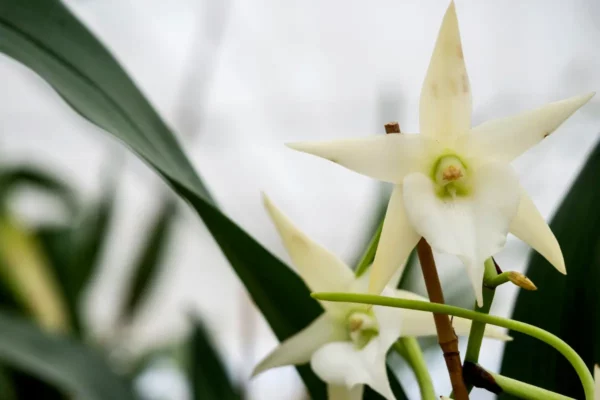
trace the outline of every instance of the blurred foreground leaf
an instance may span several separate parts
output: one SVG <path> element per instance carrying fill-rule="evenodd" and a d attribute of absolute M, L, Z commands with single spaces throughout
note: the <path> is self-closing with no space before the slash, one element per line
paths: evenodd
<path fill-rule="evenodd" d="M 2 287 L 10 292 L 10 297 L 14 300 L 43 327 L 55 331 L 66 331 L 69 327 L 69 316 L 59 284 L 43 249 L 34 234 L 30 232 L 15 219 L 8 215 L 0 216 L 0 276 L 3 280 Z"/>
<path fill-rule="evenodd" d="M 584 360 L 590 368 L 600 360 L 600 163 L 600 143 L 592 153 L 563 201 L 551 223 L 551 227 L 561 246 L 569 275 L 564 276 L 556 271 L 538 252 L 532 254 L 526 274 L 538 286 L 538 292 L 520 291 L 513 315 L 514 319 L 529 323 L 549 331 L 566 341 Z M 516 332 L 510 332 L 515 339 L 507 344 L 502 365 L 502 374 L 561 394 L 579 399 L 584 397 L 581 383 L 572 367 L 560 353 L 543 343 Z"/>
<path fill-rule="evenodd" d="M 126 291 L 124 304 L 121 316 L 122 322 L 126 322 L 133 318 L 158 272 L 163 258 L 164 252 L 170 238 L 170 232 L 175 219 L 175 211 L 176 207 L 173 201 L 167 201 L 163 206 L 154 224 L 150 230 L 139 257 L 136 261 L 133 268 L 133 275 L 129 287 Z"/>
<path fill-rule="evenodd" d="M 195 321 L 191 339 L 191 357 L 189 378 L 192 385 L 192 398 L 195 400 L 241 400 L 241 395 L 239 389 L 231 381 L 217 351 L 214 347 L 205 328 L 200 321 Z"/>
<path fill-rule="evenodd" d="M 84 209 L 84 214 L 80 220 L 68 226 L 44 226 L 38 230 L 37 235 L 43 246 L 46 254 L 58 279 L 64 296 L 75 331 L 81 333 L 82 328 L 79 310 L 82 298 L 81 296 L 95 270 L 99 264 L 101 254 L 109 233 L 110 223 L 113 214 L 115 193 L 113 185 L 109 185 L 110 189 L 106 189 L 98 203 Z"/>
<path fill-rule="evenodd" d="M 45 333 L 38 327 L 19 318 L 10 315 L 5 312 L 0 312 L 0 363 L 32 374 L 54 385 L 77 398 L 89 400 L 131 400 L 135 398 L 131 389 L 128 384 L 112 372 L 99 354 L 81 344 L 63 336 Z"/>
<path fill-rule="evenodd" d="M 38 167 L 23 165 L 7 167 L 0 170 L 0 203 L 3 207 L 7 199 L 13 192 L 16 189 L 23 187 L 30 187 L 50 193 L 55 195 L 62 200 L 66 208 L 71 212 L 75 212 L 77 208 L 77 202 L 76 197 L 72 189 L 66 183 L 56 176 Z"/>
<path fill-rule="evenodd" d="M 43 78 L 83 117 L 114 135 L 149 164 L 185 199 L 195 208 L 279 339 L 285 339 L 306 326 L 320 314 L 322 308 L 309 297 L 308 289 L 295 273 L 266 250 L 255 240 L 219 211 L 201 180 L 184 154 L 175 137 L 120 66 L 94 36 L 57 0 L 0 0 L 0 50 L 29 67 Z M 325 387 L 306 365 L 298 369 L 313 399 L 325 399 Z"/>

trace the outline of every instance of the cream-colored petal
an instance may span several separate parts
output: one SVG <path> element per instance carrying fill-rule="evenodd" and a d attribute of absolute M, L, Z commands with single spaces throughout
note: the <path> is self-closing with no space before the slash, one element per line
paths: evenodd
<path fill-rule="evenodd" d="M 388 205 L 383 228 L 373 264 L 371 267 L 369 287 L 369 292 L 375 294 L 380 294 L 385 287 L 394 276 L 397 270 L 404 267 L 406 260 L 421 237 L 414 229 L 411 225 L 405 211 L 402 185 L 398 185 L 394 189 Z"/>
<path fill-rule="evenodd" d="M 432 313 L 421 311 L 402 309 L 402 313 L 397 316 L 402 318 L 403 323 L 401 332 L 403 337 L 417 337 L 436 336 L 437 333 Z M 489 325 L 487 325 L 484 333 L 485 337 L 506 341 L 513 340 L 507 334 L 505 329 Z M 471 321 L 469 320 L 457 317 L 452 317 L 453 326 L 457 335 L 462 336 L 466 336 L 470 333 Z M 402 299 L 424 301 L 429 301 L 427 298 L 411 292 L 403 290 L 395 290 L 394 296 Z M 398 310 L 399 309 L 391 308 L 390 309 Z"/>
<path fill-rule="evenodd" d="M 337 256 L 312 240 L 295 226 L 290 219 L 279 210 L 266 195 L 263 195 L 264 204 L 281 237 L 294 265 L 301 277 L 313 292 L 345 292 L 354 280 L 354 275 L 351 269 Z M 337 313 L 338 310 L 345 310 L 343 303 L 321 302 L 322 306 L 329 312 Z"/>
<path fill-rule="evenodd" d="M 347 139 L 317 142 L 301 142 L 285 144 L 290 148 L 326 159 L 359 173 L 380 180 L 395 183 L 401 182 L 404 176 L 418 167 L 428 148 L 427 142 L 421 135 L 409 134 L 386 134 L 357 139 Z"/>
<path fill-rule="evenodd" d="M 349 389 L 344 385 L 333 385 L 329 384 L 327 386 L 328 400 L 362 400 L 364 391 L 364 385 L 355 385 L 353 388 Z"/>
<path fill-rule="evenodd" d="M 561 273 L 566 274 L 566 268 L 562 252 L 557 240 L 550 228 L 529 196 L 525 190 L 521 188 L 520 200 L 517 213 L 510 226 L 510 232 L 528 244 L 545 258 Z"/>
<path fill-rule="evenodd" d="M 451 3 L 444 17 L 421 92 L 420 107 L 420 130 L 423 135 L 445 141 L 469 132 L 471 127 L 471 115 L 472 105 L 470 85 L 465 65 L 454 1 Z"/>
<path fill-rule="evenodd" d="M 418 173 L 408 175 L 404 181 L 404 196 L 406 212 L 410 221 L 417 232 L 422 235 L 435 250 L 458 256 L 465 265 L 479 305 L 483 305 L 482 284 L 485 260 L 503 248 L 511 221 L 516 214 L 519 203 L 519 184 L 515 173 L 508 164 L 498 163 L 490 163 L 479 167 L 476 171 L 470 171 L 471 187 L 469 195 L 450 197 L 440 197 L 437 193 L 437 187 L 429 177 Z"/>
<path fill-rule="evenodd" d="M 387 349 L 383 352 L 378 341 L 378 337 L 374 337 L 363 349 L 357 349 L 351 341 L 329 343 L 317 350 L 311 359 L 311 366 L 316 375 L 328 384 L 343 385 L 350 389 L 361 384 L 366 384 L 389 400 L 394 400 L 395 398 L 391 390 L 386 371 L 386 353 Z"/>
<path fill-rule="evenodd" d="M 403 319 L 404 314 L 407 310 L 392 307 L 378 306 L 373 306 L 373 311 L 379 327 L 379 334 L 378 338 L 380 350 L 385 353 L 397 339 L 401 336 L 402 328 L 404 322 Z M 392 297 L 396 296 L 396 290 L 388 287 L 386 287 L 382 293 L 383 296 Z"/>
<path fill-rule="evenodd" d="M 473 128 L 469 141 L 474 150 L 480 152 L 482 157 L 508 162 L 514 159 L 541 141 L 552 133 L 569 117 L 593 97 L 594 93 L 577 96 L 551 103 L 539 108 L 521 113 L 514 116 L 492 120 Z"/>
<path fill-rule="evenodd" d="M 319 348 L 328 343 L 338 340 L 343 340 L 346 335 L 345 327 L 324 313 L 304 329 L 284 341 L 260 362 L 254 369 L 252 376 L 254 376 L 269 369 L 289 365 L 297 365 L 309 362 L 312 356 Z"/>

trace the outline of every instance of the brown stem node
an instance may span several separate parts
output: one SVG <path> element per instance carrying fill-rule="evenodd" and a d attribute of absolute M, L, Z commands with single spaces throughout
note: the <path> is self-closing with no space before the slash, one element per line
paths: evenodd
<path fill-rule="evenodd" d="M 397 134 L 401 133 L 400 127 L 398 122 L 389 122 L 384 125 L 385 127 L 386 134 Z"/>
<path fill-rule="evenodd" d="M 491 374 L 478 364 L 473 362 L 465 361 L 463 367 L 463 371 L 465 382 L 475 387 L 481 388 L 489 391 L 495 394 L 499 394 L 503 391 L 501 387 L 497 384 L 494 378 Z"/>

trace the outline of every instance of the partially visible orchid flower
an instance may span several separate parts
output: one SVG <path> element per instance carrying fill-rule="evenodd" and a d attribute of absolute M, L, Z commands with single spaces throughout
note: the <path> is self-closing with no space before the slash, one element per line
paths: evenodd
<path fill-rule="evenodd" d="M 306 328 L 283 342 L 254 369 L 254 375 L 271 368 L 287 365 L 296 365 L 310 362 L 315 373 L 328 384 L 329 399 L 362 399 L 363 384 L 368 385 L 387 399 L 394 399 L 386 373 L 386 354 L 391 345 L 401 336 L 431 336 L 436 334 L 435 324 L 429 313 L 395 308 L 341 303 L 321 302 L 325 312 Z M 302 232 L 265 196 L 264 204 L 277 229 L 298 273 L 311 290 L 317 292 L 329 291 L 363 293 L 367 291 L 368 277 L 356 278 L 351 269 L 335 255 L 312 240 Z M 387 296 L 427 301 L 428 300 L 411 292 L 386 288 L 384 292 Z M 459 318 L 454 318 L 454 326 L 458 335 L 468 334 L 472 322 Z M 503 340 L 510 340 L 503 330 L 489 326 L 486 330 L 487 336 Z"/>
<path fill-rule="evenodd" d="M 482 291 L 484 261 L 502 249 L 509 231 L 529 244 L 547 259 L 560 273 L 566 273 L 563 257 L 556 239 L 530 198 L 519 184 L 510 162 L 556 130 L 570 115 L 591 99 L 594 93 L 573 97 L 510 117 L 490 121 L 471 128 L 471 90 L 465 64 L 454 3 L 451 3 L 444 17 L 422 89 L 420 103 L 420 134 L 390 134 L 357 139 L 288 144 L 291 148 L 327 159 L 364 175 L 395 184 L 389 205 L 371 276 L 370 293 L 380 293 L 393 274 L 404 262 L 420 238 L 424 237 L 435 250 L 458 256 L 465 265 L 479 304 L 483 304 Z"/>

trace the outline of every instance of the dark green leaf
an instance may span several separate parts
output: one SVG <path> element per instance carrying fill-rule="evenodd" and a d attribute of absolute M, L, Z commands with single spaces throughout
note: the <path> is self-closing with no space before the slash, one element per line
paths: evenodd
<path fill-rule="evenodd" d="M 109 132 L 122 141 L 165 178 L 172 187 L 195 208 L 278 337 L 283 340 L 308 325 L 321 311 L 320 306 L 310 298 L 308 288 L 288 267 L 272 255 L 228 218 L 219 211 L 173 135 L 111 55 L 61 3 L 55 0 L 0 0 L 0 50 L 26 65 L 46 80 L 81 115 Z M 299 371 L 314 400 L 325 398 L 325 385 L 304 365 Z"/>
<path fill-rule="evenodd" d="M 123 310 L 122 311 L 122 322 L 125 322 L 133 317 L 140 304 L 147 292 L 160 268 L 164 252 L 168 244 L 175 215 L 175 205 L 172 201 L 168 201 L 162 208 L 154 225 L 150 230 L 147 239 L 133 268 L 133 275 L 129 288 L 126 292 Z"/>
<path fill-rule="evenodd" d="M 191 351 L 190 370 L 189 375 L 192 386 L 192 398 L 195 400 L 241 400 L 240 391 L 231 381 L 217 351 L 214 347 L 209 337 L 208 333 L 200 321 L 195 321 L 195 325 L 191 337 Z"/>
<path fill-rule="evenodd" d="M 0 170 L 0 202 L 4 203 L 9 195 L 16 189 L 22 187 L 31 187 L 54 194 L 62 200 L 68 210 L 74 213 L 77 208 L 77 202 L 76 197 L 72 189 L 64 182 L 59 178 L 39 168 L 25 165 L 18 165 Z"/>
<path fill-rule="evenodd" d="M 9 368 L 3 368 L 3 372 L 7 381 L 0 384 L 0 400 L 36 399 L 53 400 L 66 400 L 69 398 L 57 388 L 33 376 L 18 370 Z M 4 384 L 9 384 L 13 386 L 7 388 L 8 392 L 4 391 Z M 12 394 L 10 391 L 12 388 Z M 7 396 L 6 398 L 2 396 Z M 13 396 L 12 398 L 8 396 Z"/>
<path fill-rule="evenodd" d="M 598 184 L 600 180 L 600 143 L 594 150 L 552 220 L 551 227 L 561 245 L 568 272 L 566 277 L 559 273 L 542 257 L 537 253 L 532 254 L 526 274 L 539 287 L 537 292 L 520 291 L 513 315 L 514 319 L 530 323 L 555 334 L 571 345 L 590 367 L 600 361 L 600 260 L 600 192 Z M 511 332 L 515 339 L 507 345 L 502 366 L 502 374 L 517 379 L 578 399 L 584 398 L 581 384 L 572 367 L 560 353 L 543 343 L 516 332 Z"/>
<path fill-rule="evenodd" d="M 102 357 L 90 349 L 66 337 L 44 333 L 36 326 L 19 318 L 0 311 L 0 363 L 22 371 L 26 371 L 78 398 L 89 400 L 131 400 L 135 398 L 130 387 L 120 378 L 111 371 Z"/>
<path fill-rule="evenodd" d="M 13 375 L 9 369 L 3 366 L 0 366 L 0 400 L 16 400 L 18 399 Z"/>

